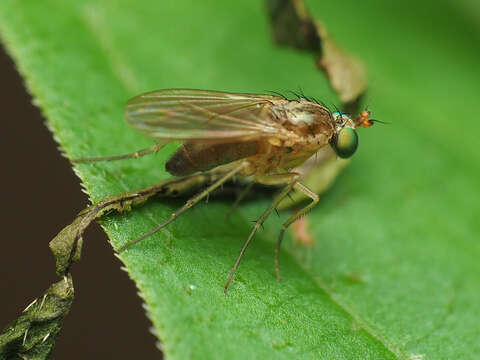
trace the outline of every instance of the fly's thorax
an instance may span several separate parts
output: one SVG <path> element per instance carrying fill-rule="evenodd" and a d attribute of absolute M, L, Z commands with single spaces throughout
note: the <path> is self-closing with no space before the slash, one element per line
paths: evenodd
<path fill-rule="evenodd" d="M 288 100 L 277 104 L 270 109 L 272 113 L 275 121 L 283 126 L 287 130 L 300 136 L 314 136 L 318 134 L 323 134 L 327 136 L 331 135 L 335 129 L 335 123 L 331 112 L 325 107 L 316 103 L 303 99 L 298 100 Z"/>
<path fill-rule="evenodd" d="M 312 136 L 304 142 L 296 144 L 290 147 L 286 147 L 285 155 L 283 157 L 281 166 L 285 168 L 291 168 L 296 167 L 302 164 L 313 155 L 320 149 L 328 146 L 329 138 L 323 134 L 317 134 L 316 136 Z"/>
<path fill-rule="evenodd" d="M 310 135 L 301 137 L 295 136 L 288 138 L 274 137 L 266 138 L 258 142 L 257 147 L 258 153 L 248 158 L 250 165 L 249 175 L 254 174 L 269 174 L 276 171 L 279 168 L 292 168 L 302 164 L 322 147 L 328 146 L 329 137 L 322 133 L 314 136 Z"/>
<path fill-rule="evenodd" d="M 243 173 L 250 175 L 257 174 L 268 174 L 277 169 L 284 159 L 286 148 L 282 139 L 278 137 L 269 137 L 258 140 L 257 145 L 257 153 L 251 156 L 246 159 L 249 165 Z"/>

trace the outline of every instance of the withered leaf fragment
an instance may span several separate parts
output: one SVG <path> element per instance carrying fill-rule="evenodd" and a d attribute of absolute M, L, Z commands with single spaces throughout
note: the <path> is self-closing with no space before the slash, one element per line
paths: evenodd
<path fill-rule="evenodd" d="M 56 283 L 52 284 L 42 296 L 36 299 L 29 305 L 25 309 L 18 319 L 9 324 L 0 335 L 0 359 L 48 359 L 55 344 L 56 339 L 61 329 L 64 318 L 70 310 L 74 296 L 74 290 L 71 278 L 69 274 Z"/>

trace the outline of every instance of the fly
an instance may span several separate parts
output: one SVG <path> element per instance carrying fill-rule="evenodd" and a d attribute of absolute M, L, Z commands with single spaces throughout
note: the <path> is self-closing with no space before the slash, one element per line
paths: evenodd
<path fill-rule="evenodd" d="M 331 111 L 325 106 L 304 96 L 292 101 L 282 96 L 235 93 L 201 90 L 166 89 L 146 93 L 133 98 L 127 102 L 125 112 L 126 120 L 133 128 L 157 141 L 154 146 L 131 154 L 110 157 L 82 158 L 74 161 L 83 162 L 126 159 L 138 157 L 157 151 L 165 144 L 171 141 L 180 141 L 184 144 L 172 155 L 165 165 L 166 170 L 175 177 L 155 187 L 147 188 L 147 191 L 174 196 L 192 191 L 199 184 L 209 184 L 206 188 L 191 198 L 165 221 L 147 233 L 121 247 L 119 252 L 153 234 L 169 224 L 225 183 L 235 178 L 250 179 L 255 183 L 271 186 L 284 186 L 271 204 L 256 221 L 233 266 L 224 286 L 226 292 L 245 252 L 256 232 L 270 214 L 293 189 L 302 193 L 312 201 L 286 220 L 281 227 L 275 252 L 275 268 L 277 279 L 280 280 L 279 261 L 279 251 L 285 231 L 291 224 L 309 212 L 319 201 L 318 195 L 301 182 L 301 175 L 295 169 L 320 151 L 330 147 L 339 158 L 350 158 L 358 148 L 357 127 L 370 127 L 375 120 L 370 119 L 370 111 L 364 110 L 355 118 L 339 111 Z M 125 194 L 116 198 L 131 201 L 140 191 Z"/>

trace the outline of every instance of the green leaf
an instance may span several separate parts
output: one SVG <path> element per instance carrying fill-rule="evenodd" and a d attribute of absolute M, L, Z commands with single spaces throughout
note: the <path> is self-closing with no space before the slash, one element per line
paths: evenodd
<path fill-rule="evenodd" d="M 390 359 L 469 359 L 480 354 L 479 330 L 480 253 L 478 213 L 479 156 L 477 134 L 480 126 L 472 107 L 478 103 L 480 19 L 479 6 L 470 1 L 350 2 L 310 2 L 311 13 L 323 20 L 337 42 L 365 61 L 369 73 L 370 105 L 375 117 L 393 124 L 360 131 L 360 149 L 345 172 L 309 216 L 315 246 L 307 249 L 287 239 L 280 258 L 283 282 L 276 282 L 273 266 L 273 247 L 282 219 L 271 217 L 249 248 L 227 296 L 222 295 L 223 283 L 254 220 L 269 203 L 265 199 L 244 204 L 227 222 L 222 217 L 230 204 L 218 200 L 200 205 L 161 232 L 126 251 L 121 257 L 142 295 L 167 358 L 261 358 Z M 177 0 L 175 4 L 163 1 L 29 1 L 3 0 L 0 6 L 0 33 L 63 150 L 70 157 L 109 155 L 142 149 L 152 143 L 126 126 L 121 117 L 125 100 L 147 90 L 176 87 L 252 92 L 298 89 L 330 103 L 336 99 L 309 56 L 272 44 L 263 3 L 254 0 L 230 2 Z M 168 177 L 162 166 L 171 148 L 156 155 L 137 160 L 79 165 L 76 169 L 93 201 L 112 194 L 150 185 Z M 151 201 L 131 213 L 109 216 L 102 222 L 114 245 L 119 246 L 151 229 L 182 203 Z"/>

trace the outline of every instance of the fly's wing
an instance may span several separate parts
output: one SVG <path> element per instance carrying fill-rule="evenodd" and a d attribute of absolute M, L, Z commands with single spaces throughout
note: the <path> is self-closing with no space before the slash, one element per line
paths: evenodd
<path fill-rule="evenodd" d="M 201 90 L 173 89 L 164 89 L 143 94 L 129 100 L 125 110 L 126 120 L 132 127 L 148 136 L 156 139 L 173 140 L 229 140 L 252 139 L 275 134 L 280 125 L 271 120 L 271 113 L 270 109 L 273 103 L 282 99 L 276 96 L 264 95 L 242 94 Z"/>

